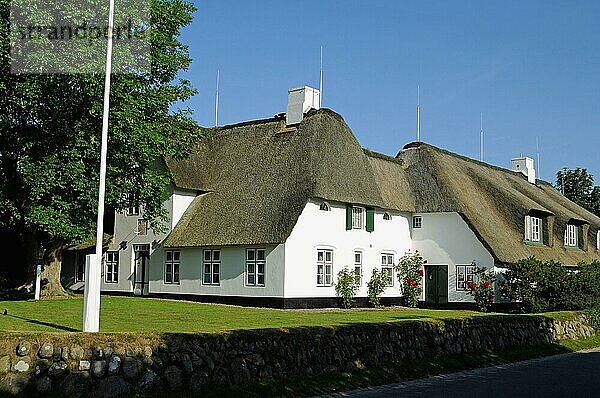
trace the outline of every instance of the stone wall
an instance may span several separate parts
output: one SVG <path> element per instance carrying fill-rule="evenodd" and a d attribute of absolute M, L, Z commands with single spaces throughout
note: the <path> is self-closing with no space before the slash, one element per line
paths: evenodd
<path fill-rule="evenodd" d="M 0 386 L 13 394 L 51 392 L 69 396 L 111 397 L 126 394 L 175 390 L 201 390 L 211 386 L 283 379 L 380 364 L 388 362 L 457 354 L 482 350 L 536 345 L 566 338 L 590 337 L 594 332 L 583 315 L 559 321 L 539 316 L 488 316 L 432 322 L 416 321 L 376 324 L 356 324 L 332 327 L 310 327 L 285 330 L 260 330 L 198 335 L 170 334 L 147 337 L 126 334 L 92 335 L 77 333 L 6 335 L 0 347 Z"/>

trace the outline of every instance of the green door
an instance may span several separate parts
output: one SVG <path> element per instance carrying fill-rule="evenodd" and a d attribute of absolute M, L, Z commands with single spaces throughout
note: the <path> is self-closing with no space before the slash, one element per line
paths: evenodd
<path fill-rule="evenodd" d="M 430 265 L 425 267 L 425 302 L 429 305 L 443 305 L 448 303 L 448 267 L 445 265 Z"/>

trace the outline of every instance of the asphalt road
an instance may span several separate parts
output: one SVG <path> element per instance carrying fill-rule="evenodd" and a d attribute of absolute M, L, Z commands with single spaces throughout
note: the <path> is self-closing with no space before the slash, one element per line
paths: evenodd
<path fill-rule="evenodd" d="M 570 397 L 584 398 L 591 397 L 600 397 L 600 349 L 566 354 L 480 369 L 429 378 L 335 394 L 330 397 L 350 397 L 354 398 L 379 397 L 425 397 L 429 398 L 444 397 L 483 397 L 490 398 L 501 397 L 518 398 L 522 397 L 529 398 L 543 397 L 547 398 Z"/>

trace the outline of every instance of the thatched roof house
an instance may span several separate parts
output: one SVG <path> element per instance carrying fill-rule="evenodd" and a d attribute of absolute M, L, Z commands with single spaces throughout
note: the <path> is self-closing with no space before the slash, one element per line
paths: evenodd
<path fill-rule="evenodd" d="M 596 235 L 600 227 L 600 219 L 567 199 L 546 182 L 541 181 L 531 184 L 523 174 L 483 163 L 422 143 L 408 144 L 395 158 L 373 152 L 362 148 L 341 116 L 330 110 L 310 111 L 297 127 L 286 127 L 284 116 L 212 129 L 212 134 L 199 145 L 194 155 L 183 161 L 168 160 L 167 164 L 172 172 L 176 187 L 201 191 L 164 243 L 165 247 L 186 247 L 267 244 L 283 243 L 290 234 L 307 201 L 312 198 L 357 204 L 410 213 L 454 212 L 460 214 L 499 265 L 530 256 L 570 264 L 597 259 Z M 529 245 L 524 242 L 524 217 L 529 214 L 543 215 L 548 223 L 544 236 L 545 245 Z M 562 243 L 564 231 L 568 222 L 574 222 L 582 226 L 583 244 L 580 250 L 565 248 Z"/>

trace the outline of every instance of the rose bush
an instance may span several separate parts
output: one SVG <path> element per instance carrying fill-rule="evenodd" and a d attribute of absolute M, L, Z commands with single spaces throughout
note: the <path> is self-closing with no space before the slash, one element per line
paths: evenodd
<path fill-rule="evenodd" d="M 395 267 L 397 275 L 402 291 L 403 296 L 408 307 L 416 308 L 422 293 L 422 279 L 424 274 L 423 265 L 427 263 L 419 253 L 417 250 L 415 253 L 409 253 L 403 256 Z"/>

